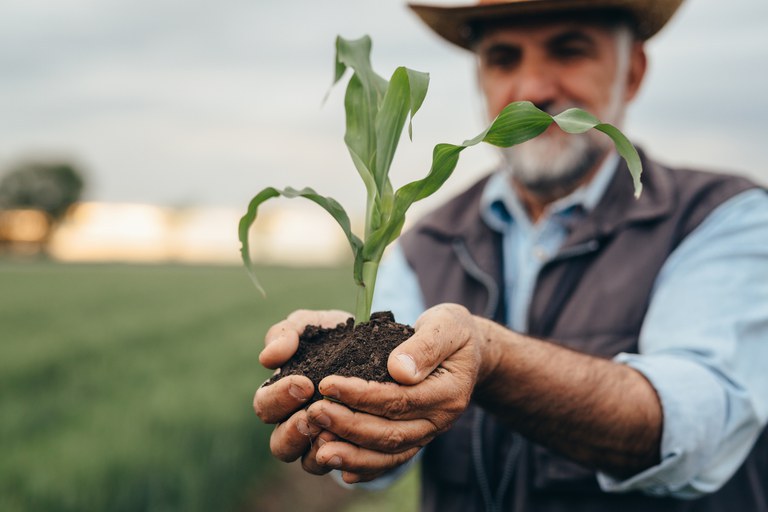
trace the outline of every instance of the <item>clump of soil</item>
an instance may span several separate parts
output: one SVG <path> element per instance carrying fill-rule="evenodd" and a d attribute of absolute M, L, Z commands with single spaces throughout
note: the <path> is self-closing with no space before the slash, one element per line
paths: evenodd
<path fill-rule="evenodd" d="M 297 352 L 265 385 L 268 385 L 288 375 L 303 375 L 309 378 L 315 386 L 315 394 L 308 403 L 323 399 L 318 390 L 319 382 L 328 375 L 338 375 L 382 382 L 394 382 L 387 370 L 387 361 L 392 350 L 414 334 L 414 328 L 395 322 L 393 314 L 388 311 L 373 313 L 369 322 L 365 322 L 355 326 L 352 319 L 333 328 L 322 328 L 315 326 L 308 326 L 300 337 Z"/>

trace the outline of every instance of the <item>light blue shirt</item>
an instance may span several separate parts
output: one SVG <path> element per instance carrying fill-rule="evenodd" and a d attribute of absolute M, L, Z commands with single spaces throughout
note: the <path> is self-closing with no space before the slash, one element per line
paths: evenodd
<path fill-rule="evenodd" d="M 751 190 L 735 196 L 718 207 L 671 254 L 658 274 L 640 335 L 639 354 L 618 354 L 614 360 L 637 369 L 652 383 L 660 399 L 664 418 L 660 464 L 628 479 L 618 480 L 600 472 L 597 478 L 603 490 L 611 492 L 638 490 L 651 494 L 691 498 L 719 489 L 744 461 L 768 419 L 768 221 L 768 194 L 761 190 Z M 609 157 L 590 183 L 550 206 L 536 224 L 531 224 L 504 171 L 496 174 L 488 181 L 482 200 L 482 220 L 503 235 L 504 287 L 510 329 L 525 333 L 528 309 L 540 268 L 559 250 L 566 237 L 566 224 L 572 217 L 585 214 L 596 206 L 616 170 L 617 156 Z M 413 324 L 425 308 L 417 278 L 399 247 L 395 246 L 379 270 L 373 310 L 392 310 L 399 322 Z"/>

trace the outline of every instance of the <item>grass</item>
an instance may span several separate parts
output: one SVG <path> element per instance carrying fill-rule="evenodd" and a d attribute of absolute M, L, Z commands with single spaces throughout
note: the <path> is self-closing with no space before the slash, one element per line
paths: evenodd
<path fill-rule="evenodd" d="M 351 309 L 355 291 L 348 269 L 258 269 L 270 297 L 262 300 L 241 268 L 215 267 L 26 264 L 0 261 L 0 511 L 174 511 L 243 510 L 245 498 L 270 483 L 282 466 L 268 455 L 269 426 L 261 425 L 250 407 L 255 388 L 269 375 L 256 361 L 266 328 L 297 307 Z"/>

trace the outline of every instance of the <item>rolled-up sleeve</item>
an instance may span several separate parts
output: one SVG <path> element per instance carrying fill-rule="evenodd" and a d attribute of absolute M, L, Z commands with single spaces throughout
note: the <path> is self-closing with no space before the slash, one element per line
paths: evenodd
<path fill-rule="evenodd" d="M 660 464 L 622 481 L 601 473 L 597 477 L 603 490 L 613 492 L 639 490 L 652 494 L 694 498 L 720 489 L 743 463 L 765 425 L 768 417 L 768 373 L 765 368 L 768 357 L 768 194 L 762 190 L 753 190 L 738 195 L 720 206 L 673 252 L 658 276 L 639 342 L 639 354 L 619 354 L 615 360 L 633 367 L 647 378 L 659 395 L 664 417 Z"/>

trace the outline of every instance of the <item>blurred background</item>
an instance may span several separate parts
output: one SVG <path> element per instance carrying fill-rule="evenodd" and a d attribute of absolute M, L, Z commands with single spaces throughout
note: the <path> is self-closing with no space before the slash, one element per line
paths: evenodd
<path fill-rule="evenodd" d="M 236 226 L 251 196 L 265 186 L 311 186 L 338 199 L 356 220 L 362 217 L 364 190 L 343 146 L 343 84 L 322 101 L 332 81 L 334 37 L 372 35 L 374 67 L 386 77 L 400 64 L 431 73 L 430 95 L 414 121 L 414 141 L 402 143 L 391 174 L 396 187 L 426 174 L 434 143 L 463 141 L 485 127 L 470 56 L 439 41 L 397 0 L 362 1 L 192 0 L 2 0 L 0 8 L 0 511 L 162 510 L 309 511 L 416 510 L 417 477 L 413 473 L 391 491 L 372 495 L 340 489 L 326 478 L 306 477 L 296 465 L 277 464 L 268 455 L 269 431 L 251 412 L 252 393 L 269 374 L 256 361 L 265 328 L 298 307 L 352 309 L 353 295 L 349 256 L 338 228 L 312 205 L 286 200 L 268 203 L 252 234 L 253 251 L 269 296 L 263 300 L 240 267 Z M 768 154 L 763 150 L 768 114 L 768 4 L 763 0 L 688 0 L 666 29 L 649 43 L 650 71 L 642 93 L 629 112 L 625 132 L 656 158 L 669 163 L 732 171 L 768 184 Z M 477 178 L 496 163 L 492 149 L 466 151 L 454 176 L 439 194 L 413 207 L 411 221 Z"/>

